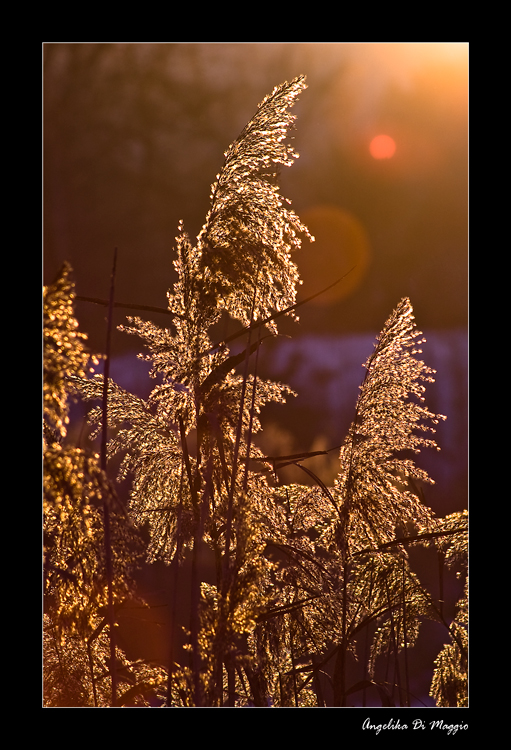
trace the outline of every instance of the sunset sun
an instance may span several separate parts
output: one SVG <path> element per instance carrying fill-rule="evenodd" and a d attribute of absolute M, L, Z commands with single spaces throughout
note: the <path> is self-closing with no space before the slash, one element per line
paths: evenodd
<path fill-rule="evenodd" d="M 385 134 L 381 134 L 373 138 L 369 146 L 370 154 L 376 159 L 388 159 L 392 157 L 396 150 L 396 144 L 393 138 Z"/>

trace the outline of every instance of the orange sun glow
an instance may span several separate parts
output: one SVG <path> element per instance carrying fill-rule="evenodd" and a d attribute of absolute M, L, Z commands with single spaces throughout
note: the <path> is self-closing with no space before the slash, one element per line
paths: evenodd
<path fill-rule="evenodd" d="M 393 138 L 385 134 L 381 134 L 373 138 L 369 146 L 370 154 L 376 159 L 388 159 L 392 157 L 396 150 L 396 144 Z"/>

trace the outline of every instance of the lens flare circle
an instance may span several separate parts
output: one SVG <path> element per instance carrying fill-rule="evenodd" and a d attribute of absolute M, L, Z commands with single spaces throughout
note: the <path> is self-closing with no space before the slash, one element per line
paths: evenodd
<path fill-rule="evenodd" d="M 381 134 L 374 137 L 370 142 L 369 149 L 372 156 L 376 159 L 389 159 L 393 157 L 396 150 L 396 144 L 393 138 L 385 134 Z"/>
<path fill-rule="evenodd" d="M 330 305 L 352 295 L 364 280 L 370 263 L 371 251 L 368 235 L 362 223 L 350 212 L 334 205 L 317 205 L 300 212 L 300 217 L 308 227 L 315 238 L 314 244 L 305 241 L 295 257 L 303 282 L 298 291 L 298 299 L 304 299 L 347 274 L 344 279 L 310 303 L 316 306 Z"/>

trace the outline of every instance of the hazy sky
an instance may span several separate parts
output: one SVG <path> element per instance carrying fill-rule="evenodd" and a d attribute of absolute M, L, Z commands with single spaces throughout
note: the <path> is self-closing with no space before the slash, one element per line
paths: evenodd
<path fill-rule="evenodd" d="M 301 264 L 305 290 L 316 291 L 355 263 L 357 270 L 332 294 L 301 312 L 303 330 L 334 333 L 352 330 L 376 331 L 402 296 L 411 296 L 423 327 L 462 327 L 467 325 L 468 145 L 468 45 L 464 43 L 74 43 L 44 44 L 44 281 L 51 281 L 65 259 L 73 266 L 79 295 L 106 296 L 113 253 L 118 247 L 117 298 L 132 303 L 163 306 L 172 280 L 172 247 L 180 218 L 194 238 L 207 212 L 210 186 L 222 164 L 222 154 L 254 112 L 262 97 L 283 81 L 305 72 L 309 86 L 296 105 L 295 144 L 301 158 L 282 174 L 282 191 L 299 214 L 314 219 L 319 240 L 312 250 L 304 245 Z M 103 339 L 104 312 L 82 304 L 78 315 L 85 330 Z M 371 140 L 380 135 L 389 136 L 396 146 L 391 158 L 375 160 L 370 151 Z"/>

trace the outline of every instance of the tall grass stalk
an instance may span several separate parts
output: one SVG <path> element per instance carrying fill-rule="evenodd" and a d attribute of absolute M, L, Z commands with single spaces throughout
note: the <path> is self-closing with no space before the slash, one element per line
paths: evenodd
<path fill-rule="evenodd" d="M 116 707 L 117 697 L 117 676 L 116 653 L 115 618 L 113 596 L 113 583 L 112 550 L 109 502 L 111 497 L 105 496 L 103 500 L 104 530 L 105 561 L 107 580 L 108 602 L 108 616 L 110 647 L 110 665 L 112 698 L 111 705 Z M 107 445 L 108 423 L 108 389 L 111 352 L 111 336 L 112 330 L 117 254 L 117 247 L 114 252 L 110 288 L 105 353 L 102 404 L 101 463 L 101 467 L 106 476 L 107 470 Z"/>

